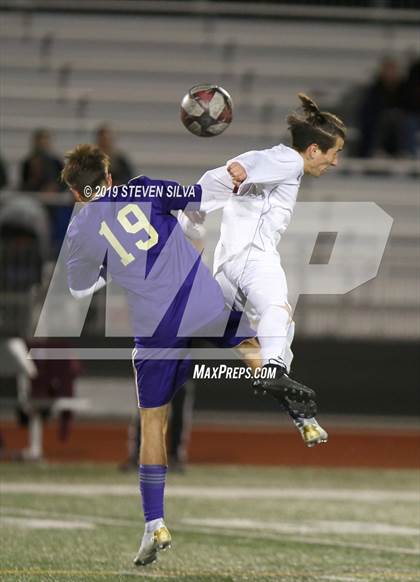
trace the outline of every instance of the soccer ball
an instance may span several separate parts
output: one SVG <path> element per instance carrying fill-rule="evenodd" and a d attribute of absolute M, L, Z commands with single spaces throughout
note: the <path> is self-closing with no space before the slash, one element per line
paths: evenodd
<path fill-rule="evenodd" d="M 232 120 L 233 114 L 233 110 L 232 99 L 227 91 L 216 85 L 205 84 L 193 86 L 181 101 L 181 118 L 182 122 L 187 129 L 196 136 L 205 137 L 211 137 L 219 135 L 228 127 Z"/>

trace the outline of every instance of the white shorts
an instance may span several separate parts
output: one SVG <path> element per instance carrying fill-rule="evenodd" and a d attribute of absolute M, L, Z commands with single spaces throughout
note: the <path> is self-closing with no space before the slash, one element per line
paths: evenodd
<path fill-rule="evenodd" d="M 268 306 L 273 305 L 283 306 L 288 303 L 287 298 L 288 294 L 286 277 L 280 261 L 280 256 L 276 253 L 269 253 L 254 248 L 250 254 L 248 250 L 244 257 L 239 256 L 224 263 L 215 278 L 221 287 L 227 302 L 228 306 L 233 306 L 237 309 L 248 311 L 252 306 L 251 317 L 259 319 Z"/>

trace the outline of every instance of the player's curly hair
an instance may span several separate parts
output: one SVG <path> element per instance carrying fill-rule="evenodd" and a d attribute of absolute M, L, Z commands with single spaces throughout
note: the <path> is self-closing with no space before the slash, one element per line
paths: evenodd
<path fill-rule="evenodd" d="M 346 129 L 343 121 L 333 114 L 328 112 L 320 111 L 319 107 L 313 100 L 303 93 L 299 93 L 298 96 L 301 102 L 301 110 L 290 114 L 287 118 L 288 126 L 292 136 L 292 145 L 297 151 L 302 152 L 306 150 L 311 144 L 316 143 L 324 154 L 329 149 L 334 146 L 338 137 L 346 139 Z"/>
<path fill-rule="evenodd" d="M 95 192 L 96 188 L 105 184 L 110 162 L 109 157 L 99 148 L 95 145 L 89 144 L 80 144 L 65 154 L 65 164 L 61 174 L 61 180 L 77 192 L 78 192 L 82 199 L 90 200 L 90 197 L 85 197 L 84 192 L 87 185 L 91 188 L 91 192 Z"/>

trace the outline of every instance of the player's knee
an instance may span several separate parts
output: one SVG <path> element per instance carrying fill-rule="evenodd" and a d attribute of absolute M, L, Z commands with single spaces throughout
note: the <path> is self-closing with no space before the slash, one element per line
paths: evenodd
<path fill-rule="evenodd" d="M 291 306 L 287 301 L 283 303 L 278 305 L 279 308 L 285 311 L 288 315 L 289 320 L 291 323 L 293 314 Z"/>
<path fill-rule="evenodd" d="M 162 434 L 166 434 L 168 414 L 168 405 L 163 405 L 165 406 L 154 408 L 140 408 L 142 434 L 144 435 L 157 436 Z"/>

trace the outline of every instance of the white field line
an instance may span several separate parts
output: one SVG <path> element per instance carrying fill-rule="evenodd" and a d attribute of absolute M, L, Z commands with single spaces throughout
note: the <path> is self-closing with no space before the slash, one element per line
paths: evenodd
<path fill-rule="evenodd" d="M 382 490 L 366 490 L 306 488 L 274 488 L 250 487 L 246 488 L 226 487 L 176 486 L 168 485 L 166 489 L 166 496 L 175 498 L 206 499 L 297 499 L 339 501 L 380 502 L 386 501 L 401 502 L 420 502 L 420 492 L 414 491 Z M 73 483 L 75 484 L 20 482 L 2 482 L 0 486 L 0 493 L 5 494 L 9 493 L 45 495 L 60 495 L 81 497 L 98 495 L 124 497 L 138 495 L 137 487 L 129 485 L 106 484 L 108 485 Z"/>
<path fill-rule="evenodd" d="M 342 534 L 361 535 L 359 534 L 375 535 L 411 536 L 420 537 L 420 528 L 402 526 L 373 522 L 312 520 L 304 522 L 294 523 L 283 522 L 279 523 L 238 518 L 221 519 L 217 518 L 185 518 L 182 522 L 188 525 L 193 525 L 221 528 L 252 530 L 267 530 L 278 533 L 307 535 Z"/>
<path fill-rule="evenodd" d="M 315 539 L 301 536 L 295 537 L 287 535 L 287 541 L 301 544 L 326 546 L 333 547 L 340 547 L 373 551 L 385 552 L 395 554 L 413 555 L 420 556 L 420 548 L 408 548 L 396 546 L 390 546 L 375 544 L 357 543 L 333 540 L 331 539 Z M 279 532 L 270 534 L 267 530 L 263 531 L 249 531 L 230 529 L 213 528 L 188 525 L 177 525 L 175 529 L 184 531 L 212 535 L 233 537 L 240 538 L 242 537 L 252 539 L 264 539 L 278 541 L 280 536 L 286 536 L 286 534 Z"/>
<path fill-rule="evenodd" d="M 197 526 L 190 522 L 194 520 L 184 519 L 180 524 L 176 524 L 175 530 L 179 530 L 214 535 L 236 536 L 255 539 L 268 539 L 277 540 L 282 535 L 287 536 L 287 540 L 304 544 L 343 547 L 409 555 L 420 555 L 420 548 L 406 548 L 393 545 L 392 547 L 376 544 L 356 543 L 325 539 L 314 539 L 310 537 L 306 537 L 299 531 L 299 537 L 290 536 L 290 528 L 280 532 L 278 528 L 274 529 L 264 522 L 264 531 L 260 531 L 255 522 L 251 521 L 251 525 L 248 529 L 242 528 L 234 529 L 236 520 L 223 521 L 223 528 L 218 524 L 212 527 L 200 525 L 210 520 L 197 520 L 201 524 Z M 8 517 L 18 516 L 21 520 L 26 519 L 22 516 L 37 516 L 39 522 L 54 519 L 70 523 L 74 523 L 65 519 L 70 517 L 78 522 L 86 523 L 90 526 L 99 525 L 122 527 L 130 527 L 142 529 L 143 525 L 141 518 L 130 520 L 124 520 L 113 517 L 103 517 L 88 515 L 70 514 L 63 514 L 57 512 L 33 509 L 27 509 L 2 506 L 2 514 Z M 318 522 L 307 522 L 306 526 L 311 528 L 310 534 L 325 533 L 318 530 L 316 525 Z M 374 525 L 375 527 L 383 524 L 362 523 L 368 526 Z M 250 523 L 250 520 L 241 520 L 242 524 L 246 522 Z M 348 533 L 341 530 L 339 533 Z M 330 522 L 337 524 L 342 522 Z"/>
<path fill-rule="evenodd" d="M 65 513 L 56 512 L 48 510 L 27 509 L 7 506 L 1 506 L 0 523 L 4 515 L 5 516 L 24 516 L 44 518 L 69 519 L 73 519 L 98 525 L 106 525 L 120 527 L 138 527 L 143 530 L 143 521 L 140 512 L 138 519 L 129 520 L 112 517 L 103 517 L 83 514 Z"/>
<path fill-rule="evenodd" d="M 57 520 L 41 518 L 15 517 L 6 516 L 0 518 L 0 524 L 7 526 L 19 527 L 23 529 L 67 529 L 94 529 L 94 524 L 87 521 L 71 520 L 66 521 L 64 520 Z"/>

